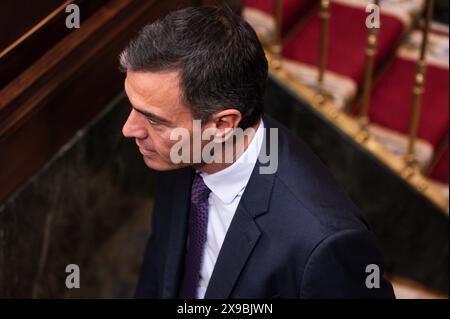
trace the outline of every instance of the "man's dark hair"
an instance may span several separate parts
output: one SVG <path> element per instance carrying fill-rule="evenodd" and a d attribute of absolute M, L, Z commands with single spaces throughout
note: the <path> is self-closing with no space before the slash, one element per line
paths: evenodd
<path fill-rule="evenodd" d="M 136 38 L 131 41 L 120 56 L 121 70 L 156 72 L 179 70 L 180 74 L 180 84 L 182 92 L 182 100 L 192 111 L 194 118 L 208 121 L 213 114 L 226 109 L 233 108 L 241 111 L 242 117 L 239 127 L 245 129 L 257 123 L 263 112 L 263 98 L 267 80 L 268 66 L 263 49 L 254 31 L 249 24 L 226 7 L 190 7 L 172 12 L 163 18 L 143 27 Z"/>

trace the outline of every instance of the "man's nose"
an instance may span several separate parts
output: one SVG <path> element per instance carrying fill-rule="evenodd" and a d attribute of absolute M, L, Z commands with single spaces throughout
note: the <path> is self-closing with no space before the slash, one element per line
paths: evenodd
<path fill-rule="evenodd" d="M 124 136 L 129 138 L 146 139 L 147 137 L 147 132 L 143 123 L 139 117 L 139 114 L 133 110 L 130 113 L 128 118 L 124 125 L 123 124 L 122 132 Z"/>

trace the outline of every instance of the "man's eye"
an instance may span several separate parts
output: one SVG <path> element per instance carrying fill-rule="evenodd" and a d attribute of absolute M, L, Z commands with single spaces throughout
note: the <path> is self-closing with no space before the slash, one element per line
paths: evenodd
<path fill-rule="evenodd" d="M 155 120 L 150 118 L 148 118 L 148 122 L 152 125 L 156 125 L 159 123 Z"/>

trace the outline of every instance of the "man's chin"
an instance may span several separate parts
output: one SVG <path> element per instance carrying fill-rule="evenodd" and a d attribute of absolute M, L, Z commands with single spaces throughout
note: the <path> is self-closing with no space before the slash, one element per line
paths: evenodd
<path fill-rule="evenodd" d="M 178 169 L 191 166 L 192 165 L 186 164 L 180 164 L 168 163 L 160 160 L 153 157 L 149 157 L 143 156 L 144 161 L 147 167 L 156 171 L 169 171 Z"/>

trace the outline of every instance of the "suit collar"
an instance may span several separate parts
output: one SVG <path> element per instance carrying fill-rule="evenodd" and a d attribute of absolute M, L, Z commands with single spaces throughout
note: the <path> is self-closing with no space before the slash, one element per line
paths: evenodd
<path fill-rule="evenodd" d="M 261 162 L 261 158 L 265 157 L 260 155 L 263 153 L 269 157 L 273 153 L 278 153 L 278 147 L 273 148 L 272 145 L 275 141 L 278 146 L 278 134 L 274 134 L 272 123 L 266 118 L 264 118 L 265 125 L 264 130 L 263 145 L 260 150 L 260 154 L 251 175 L 246 187 L 240 203 L 253 218 L 254 218 L 267 211 L 270 201 L 273 186 L 276 174 L 276 172 L 272 174 L 265 174 L 264 171 L 266 164 Z M 278 154 L 273 154 L 274 156 L 278 156 Z"/>

